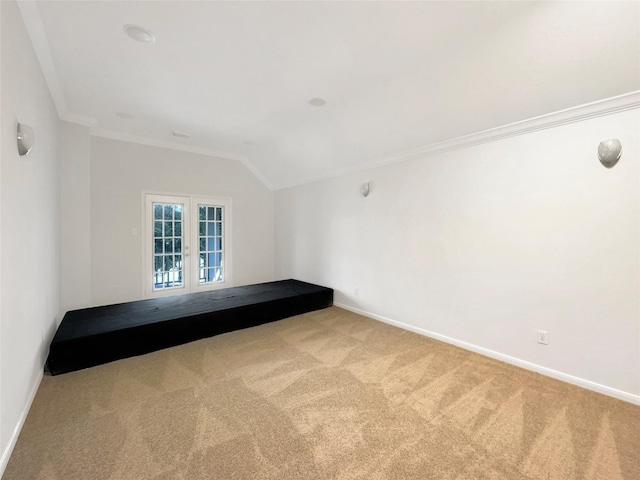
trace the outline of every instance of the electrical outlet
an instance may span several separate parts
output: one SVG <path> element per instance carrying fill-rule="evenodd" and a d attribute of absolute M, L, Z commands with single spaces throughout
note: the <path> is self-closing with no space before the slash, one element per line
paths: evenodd
<path fill-rule="evenodd" d="M 354 295 L 357 296 L 359 295 L 359 290 L 360 289 L 356 288 L 354 290 Z"/>
<path fill-rule="evenodd" d="M 548 332 L 546 331 L 538 330 L 537 333 L 537 340 L 539 344 L 548 345 Z"/>

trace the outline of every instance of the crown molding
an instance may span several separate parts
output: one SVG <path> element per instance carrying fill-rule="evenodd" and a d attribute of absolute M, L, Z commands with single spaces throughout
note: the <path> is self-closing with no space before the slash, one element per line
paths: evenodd
<path fill-rule="evenodd" d="M 97 119 L 93 117 L 76 113 L 72 113 L 68 109 L 64 95 L 55 66 L 40 14 L 37 5 L 35 1 L 18 0 L 17 5 L 23 18 L 26 30 L 30 39 L 57 112 L 60 119 L 68 122 L 85 126 L 93 129 L 97 123 Z"/>
<path fill-rule="evenodd" d="M 387 156 L 377 158 L 355 164 L 348 167 L 335 169 L 324 174 L 305 178 L 298 181 L 282 185 L 276 185 L 275 190 L 289 188 L 384 166 L 432 156 L 456 150 L 548 129 L 630 110 L 640 108 L 640 90 L 624 94 L 520 121 L 468 135 L 455 138 Z"/>
<path fill-rule="evenodd" d="M 308 177 L 274 186 L 247 157 L 238 154 L 200 147 L 195 147 L 97 128 L 97 120 L 93 117 L 70 112 L 67 106 L 51 53 L 36 1 L 17 0 L 17 4 L 19 8 L 59 116 L 63 120 L 89 127 L 95 136 L 206 155 L 220 158 L 238 160 L 270 190 L 279 190 L 384 166 L 432 156 L 481 144 L 608 115 L 640 107 L 640 90 L 521 121 L 460 137 L 455 138 L 387 156 L 374 158 L 345 167 L 331 170 L 320 175 Z"/>
<path fill-rule="evenodd" d="M 240 160 L 243 165 L 259 180 L 267 187 L 269 191 L 274 191 L 274 186 L 257 168 L 248 158 L 243 156 Z"/>
<path fill-rule="evenodd" d="M 242 161 L 243 155 L 202 147 L 194 146 L 166 141 L 156 139 L 102 128 L 94 128 L 91 132 L 92 136 L 138 144 L 193 153 L 225 159 L 238 161 Z"/>
<path fill-rule="evenodd" d="M 241 163 L 270 190 L 273 191 L 272 185 L 256 168 L 245 156 L 240 154 L 213 149 L 182 144 L 121 132 L 100 128 L 93 128 L 91 131 L 91 136 L 108 139 L 173 150 L 202 155 L 223 159 L 237 161 Z"/>
<path fill-rule="evenodd" d="M 239 161 L 270 190 L 274 190 L 272 185 L 250 161 L 243 155 L 212 149 L 192 146 L 158 140 L 131 134 L 127 134 L 97 127 L 97 119 L 91 116 L 70 112 L 67 105 L 51 53 L 41 16 L 36 1 L 17 0 L 17 4 L 23 19 L 26 28 L 58 114 L 61 120 L 89 127 L 93 136 L 170 149 L 204 155 L 219 158 Z"/>
<path fill-rule="evenodd" d="M 97 124 L 97 118 L 89 116 L 75 113 L 67 112 L 63 113 L 59 113 L 61 120 L 80 125 L 94 129 Z"/>
<path fill-rule="evenodd" d="M 69 113 L 64 96 L 55 67 L 39 10 L 35 1 L 18 0 L 17 5 L 19 9 L 39 63 L 50 92 L 59 117 L 62 118 Z"/>

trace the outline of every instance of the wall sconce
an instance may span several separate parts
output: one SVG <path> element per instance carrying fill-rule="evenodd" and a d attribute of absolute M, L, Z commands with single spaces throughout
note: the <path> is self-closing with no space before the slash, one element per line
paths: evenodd
<path fill-rule="evenodd" d="M 608 139 L 600 142 L 598 149 L 598 157 L 601 163 L 607 168 L 611 168 L 617 164 L 621 156 L 622 151 L 622 147 L 621 143 L 619 139 Z"/>
<path fill-rule="evenodd" d="M 34 132 L 30 126 L 18 123 L 17 126 L 17 142 L 19 155 L 23 156 L 29 153 L 32 148 L 34 144 L 35 140 Z"/>
<path fill-rule="evenodd" d="M 360 189 L 360 193 L 365 197 L 366 197 L 369 195 L 370 191 L 370 183 L 368 182 L 364 183 L 363 183 Z"/>

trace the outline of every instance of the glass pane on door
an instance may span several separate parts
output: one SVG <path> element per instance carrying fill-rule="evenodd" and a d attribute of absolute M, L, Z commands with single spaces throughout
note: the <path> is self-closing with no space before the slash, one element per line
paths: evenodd
<path fill-rule="evenodd" d="M 223 207 L 212 205 L 198 205 L 198 225 L 199 275 L 198 279 L 199 283 L 215 283 L 224 281 L 224 259 L 223 238 L 224 234 L 223 215 Z"/>
<path fill-rule="evenodd" d="M 154 203 L 152 207 L 154 216 L 153 220 L 154 242 L 153 249 L 154 261 L 153 282 L 154 290 L 160 290 L 179 287 L 183 287 L 183 277 L 184 271 L 182 259 L 183 229 L 182 204 L 166 203 Z"/>

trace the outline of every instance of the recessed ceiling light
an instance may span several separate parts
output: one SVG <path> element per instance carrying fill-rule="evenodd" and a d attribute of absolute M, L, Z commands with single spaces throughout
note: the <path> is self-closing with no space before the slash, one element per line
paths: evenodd
<path fill-rule="evenodd" d="M 120 112 L 116 112 L 115 115 L 120 118 L 123 119 L 129 120 L 134 118 L 134 116 L 130 114 L 125 112 L 119 111 Z"/>
<path fill-rule="evenodd" d="M 138 25 L 128 24 L 124 25 L 123 29 L 128 36 L 133 39 L 139 42 L 146 43 L 151 43 L 155 42 L 156 38 L 152 32 L 145 28 Z"/>
<path fill-rule="evenodd" d="M 317 97 L 316 98 L 312 98 L 309 102 L 309 104 L 316 107 L 320 107 L 325 106 L 327 102 L 324 99 Z"/>
<path fill-rule="evenodd" d="M 190 134 L 174 131 L 172 131 L 172 135 L 176 137 L 185 138 L 190 138 L 191 135 Z"/>

